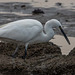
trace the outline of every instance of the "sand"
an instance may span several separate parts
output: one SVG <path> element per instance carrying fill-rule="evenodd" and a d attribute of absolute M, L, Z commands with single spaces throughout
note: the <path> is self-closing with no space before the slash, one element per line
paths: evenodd
<path fill-rule="evenodd" d="M 68 37 L 70 41 L 71 44 L 69 45 L 66 41 L 64 37 L 59 35 L 55 35 L 54 37 L 55 38 L 50 41 L 58 45 L 61 49 L 62 54 L 64 55 L 68 55 L 71 50 L 75 47 L 75 38 L 73 37 Z"/>

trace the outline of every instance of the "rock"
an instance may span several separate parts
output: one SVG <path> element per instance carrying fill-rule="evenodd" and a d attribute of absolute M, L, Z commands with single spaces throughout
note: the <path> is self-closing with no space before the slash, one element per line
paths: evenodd
<path fill-rule="evenodd" d="M 56 57 L 49 60 L 49 59 L 43 62 L 41 62 L 41 65 L 37 65 L 34 71 L 32 72 L 35 73 L 38 75 L 74 75 L 75 73 L 75 62 L 74 61 L 75 57 L 69 57 L 59 56 L 61 57 Z M 34 73 L 33 75 L 35 75 Z M 72 62 L 73 62 L 73 63 L 72 64 Z"/>
<path fill-rule="evenodd" d="M 20 46 L 18 54 L 18 57 L 14 58 L 13 58 L 9 56 L 14 50 L 16 46 L 16 44 L 4 43 L 0 43 L 0 52 L 1 50 L 0 57 L 0 74 L 3 75 L 13 75 L 11 74 L 16 75 L 74 75 L 75 73 L 75 56 L 66 56 L 62 55 L 61 51 L 59 47 L 52 43 L 43 43 L 39 44 L 29 45 L 28 51 L 27 52 L 28 54 L 25 60 L 24 60 L 21 58 L 19 57 L 23 54 L 24 46 Z"/>
<path fill-rule="evenodd" d="M 70 51 L 69 56 L 75 56 L 75 48 L 74 46 L 73 50 Z"/>
<path fill-rule="evenodd" d="M 44 11 L 40 9 L 34 9 L 32 12 L 33 15 L 38 14 L 44 14 Z"/>
<path fill-rule="evenodd" d="M 45 2 L 48 2 L 48 0 L 45 0 Z"/>
<path fill-rule="evenodd" d="M 69 22 L 69 20 L 67 19 L 64 21 Z"/>
<path fill-rule="evenodd" d="M 61 49 L 59 47 L 52 43 L 37 43 L 39 44 L 29 45 L 27 52 L 27 58 L 35 57 L 36 55 L 36 57 L 42 55 L 40 56 L 47 54 L 61 54 L 62 56 Z M 6 55 L 11 55 L 15 50 L 17 45 L 12 43 L 0 43 L 0 53 Z M 24 47 L 25 49 L 24 45 L 21 45 L 19 48 L 18 57 L 22 56 L 24 52 Z"/>
<path fill-rule="evenodd" d="M 25 8 L 27 6 L 25 5 L 21 5 L 21 8 Z"/>
<path fill-rule="evenodd" d="M 58 2 L 57 4 L 56 2 L 56 6 L 62 6 L 62 3 Z"/>

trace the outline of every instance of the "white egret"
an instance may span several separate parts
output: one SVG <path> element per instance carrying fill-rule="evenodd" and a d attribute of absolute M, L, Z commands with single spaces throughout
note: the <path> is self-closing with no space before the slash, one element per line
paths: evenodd
<path fill-rule="evenodd" d="M 70 44 L 69 40 L 63 30 L 62 27 L 61 23 L 57 20 L 56 19 L 52 19 L 46 22 L 45 26 L 43 28 L 43 26 L 39 21 L 32 19 L 22 19 L 24 20 L 20 20 L 9 23 L 4 26 L 0 27 L 0 39 L 8 41 L 8 40 L 11 41 L 13 40 L 19 42 L 17 41 L 22 42 L 25 44 L 25 52 L 23 58 L 25 58 L 27 54 L 27 50 L 28 44 L 31 44 L 43 42 L 49 42 L 49 40 L 53 38 L 54 34 L 55 34 L 53 28 L 59 28 L 63 34 L 68 43 Z M 18 46 L 12 56 L 13 56 L 13 58 L 16 53 L 18 49 Z"/>

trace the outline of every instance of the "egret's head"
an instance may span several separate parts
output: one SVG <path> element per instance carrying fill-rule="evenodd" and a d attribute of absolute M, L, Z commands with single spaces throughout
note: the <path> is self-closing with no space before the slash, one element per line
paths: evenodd
<path fill-rule="evenodd" d="M 54 28 L 58 28 L 60 25 L 62 27 L 61 23 L 57 20 L 56 19 L 52 19 L 47 22 L 50 26 L 50 27 Z"/>
<path fill-rule="evenodd" d="M 61 24 L 58 20 L 54 19 L 51 20 L 47 22 L 48 26 L 49 24 L 51 28 L 55 28 L 58 29 L 59 28 L 62 33 L 63 34 L 65 38 L 69 45 L 70 43 L 70 42 L 65 33 L 63 29 L 62 30 L 62 25 Z"/>

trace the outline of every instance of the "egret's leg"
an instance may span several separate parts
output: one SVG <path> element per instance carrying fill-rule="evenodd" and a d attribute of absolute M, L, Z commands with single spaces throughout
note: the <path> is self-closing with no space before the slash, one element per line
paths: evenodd
<path fill-rule="evenodd" d="M 28 43 L 27 45 L 26 43 L 25 48 L 25 52 L 23 56 L 22 57 L 24 60 L 27 54 Z"/>
<path fill-rule="evenodd" d="M 15 51 L 12 55 L 12 57 L 16 57 L 15 56 L 19 48 L 19 45 L 18 45 L 15 50 Z"/>

